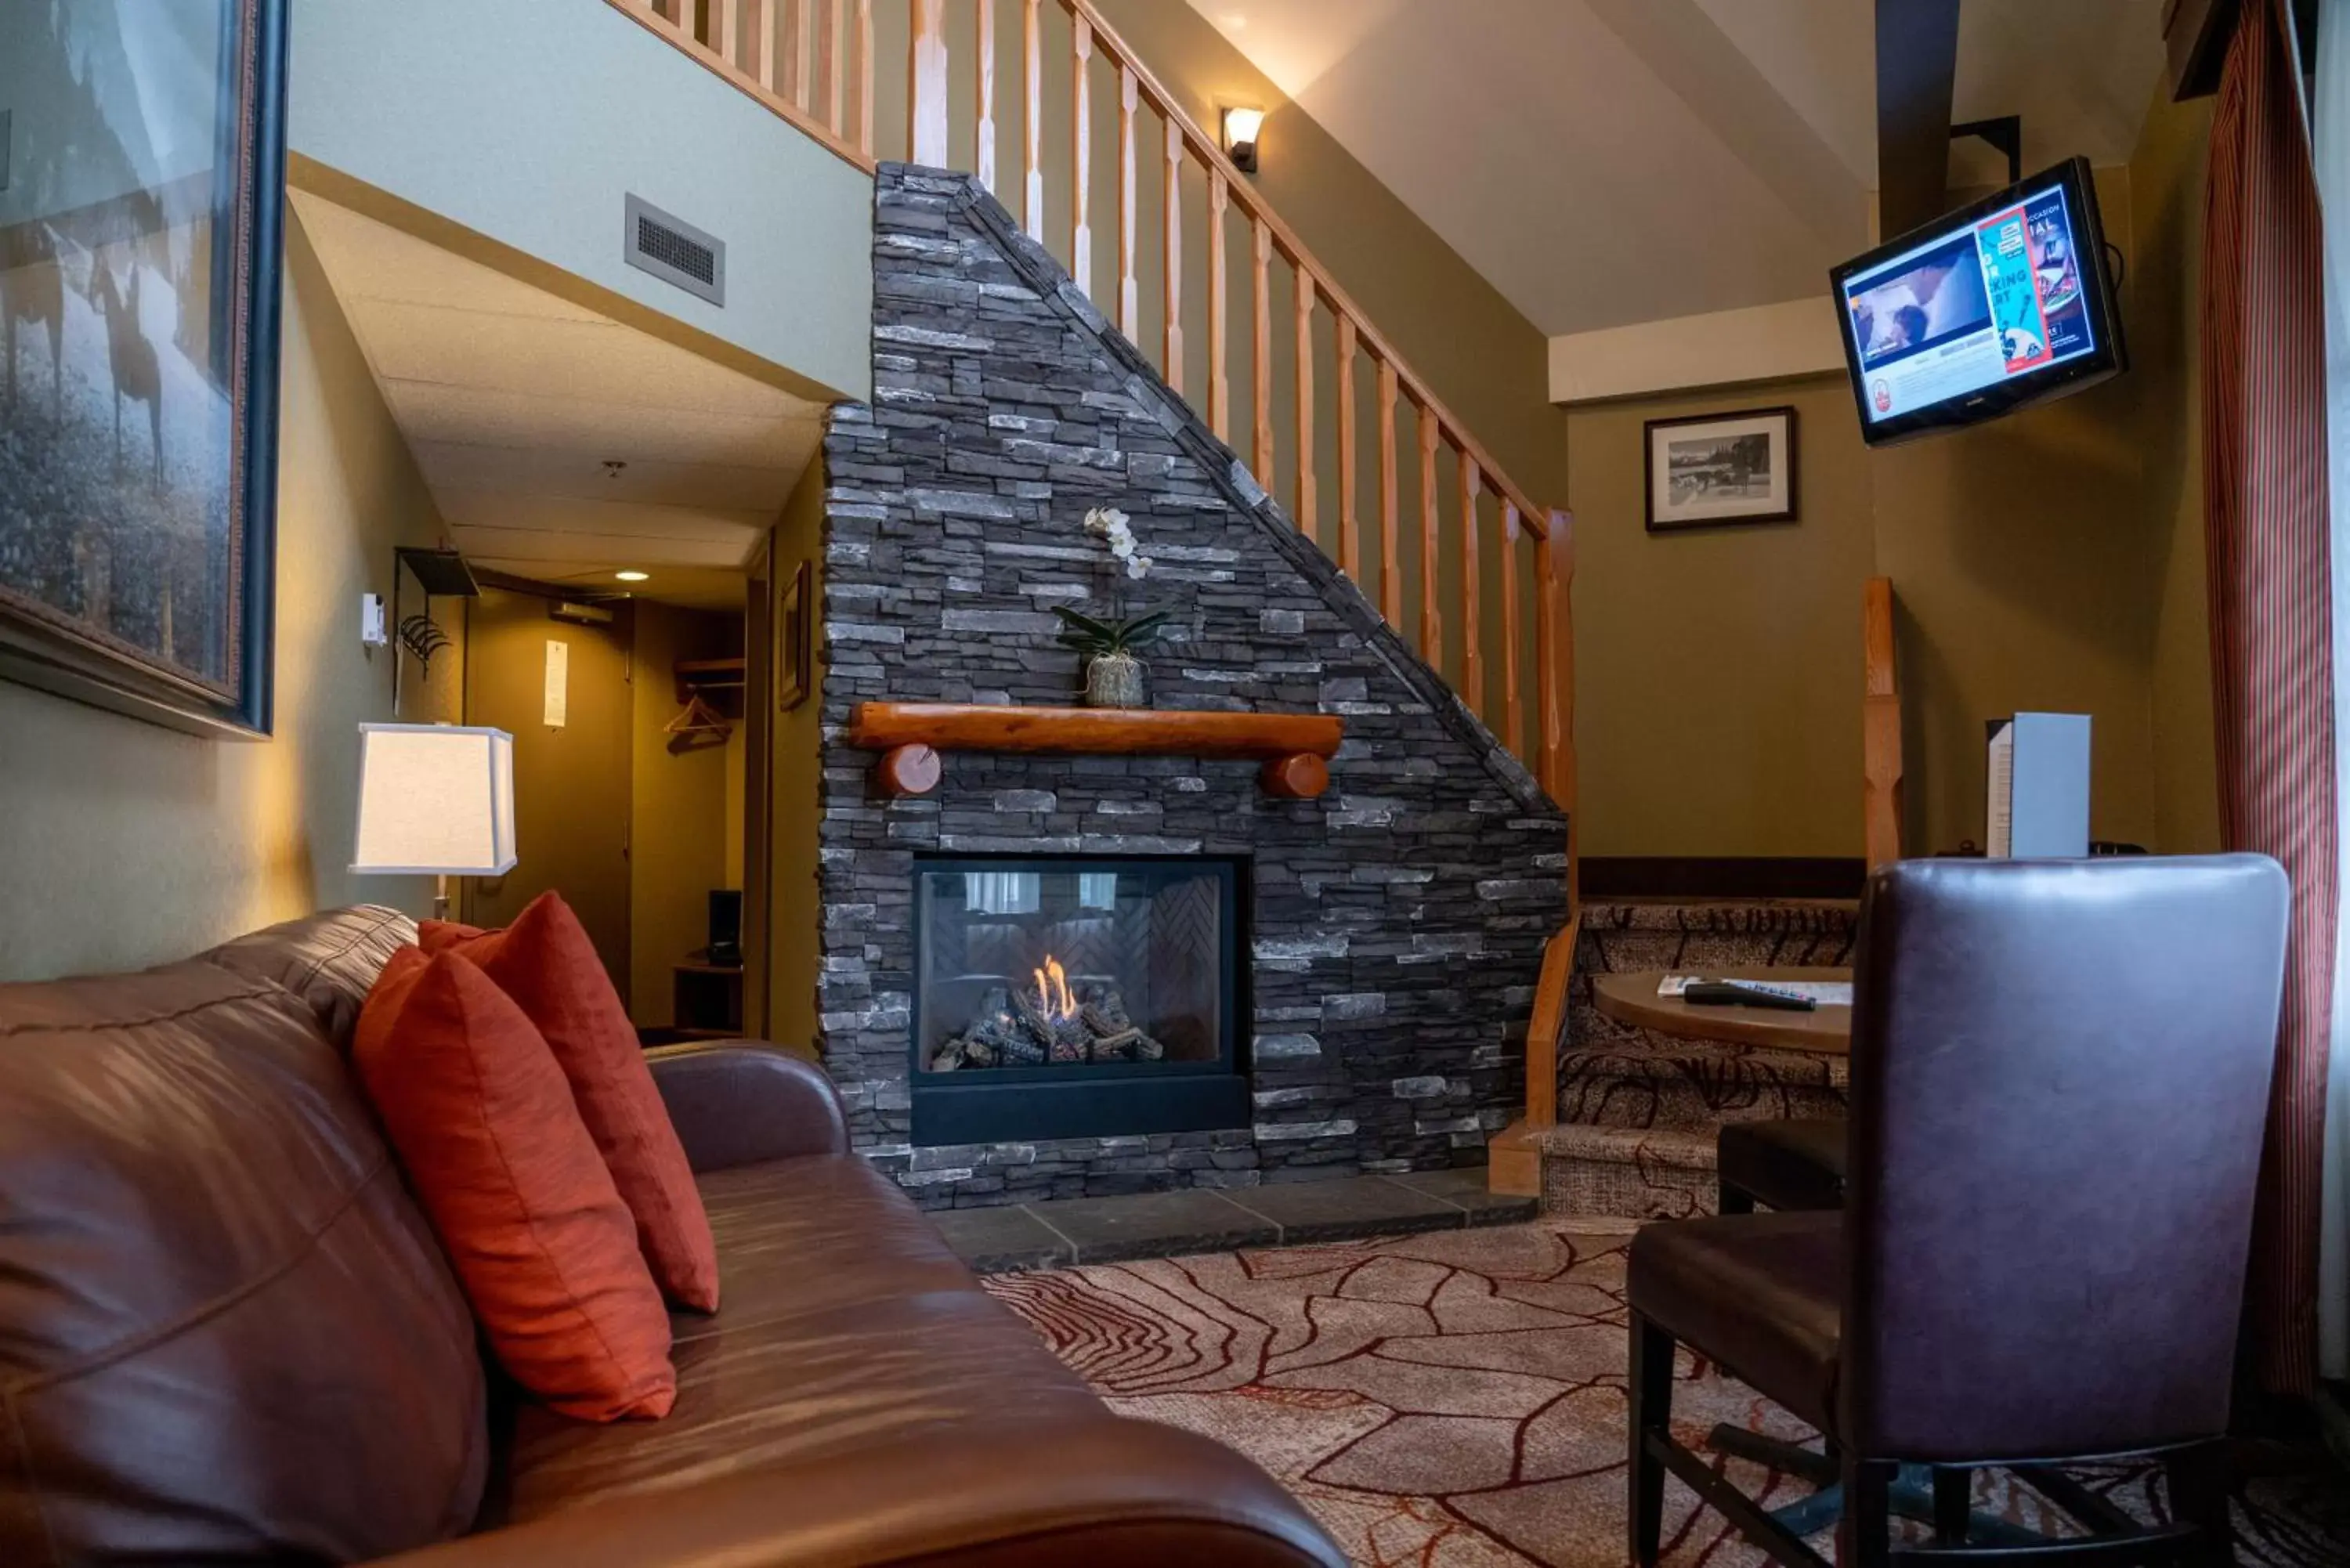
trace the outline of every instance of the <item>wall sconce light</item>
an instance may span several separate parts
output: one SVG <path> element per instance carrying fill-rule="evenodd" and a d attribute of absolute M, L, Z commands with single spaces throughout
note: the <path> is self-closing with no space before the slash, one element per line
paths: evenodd
<path fill-rule="evenodd" d="M 1222 111 L 1222 129 L 1224 147 L 1234 166 L 1243 172 L 1253 174 L 1259 171 L 1258 146 L 1264 113 L 1262 109 L 1247 107 L 1227 107 Z"/>

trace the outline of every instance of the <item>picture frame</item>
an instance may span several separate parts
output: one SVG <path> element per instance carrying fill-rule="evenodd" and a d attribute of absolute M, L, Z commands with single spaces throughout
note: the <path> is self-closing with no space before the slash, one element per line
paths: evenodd
<path fill-rule="evenodd" d="M 778 711 L 788 711 L 803 704 L 812 695 L 813 640 L 812 566 L 805 559 L 798 564 L 779 594 L 775 618 L 776 646 L 775 681 Z"/>
<path fill-rule="evenodd" d="M 1644 425 L 1646 526 L 1651 532 L 1794 521 L 1799 515 L 1797 410 L 1790 405 L 1649 421 Z"/>
<path fill-rule="evenodd" d="M 215 736 L 265 737 L 273 725 L 275 533 L 288 0 L 189 0 L 166 6 L 122 6 L 105 0 L 63 0 L 31 9 L 0 73 L 0 110 L 8 117 L 7 167 L 0 184 L 0 677 L 159 723 Z"/>

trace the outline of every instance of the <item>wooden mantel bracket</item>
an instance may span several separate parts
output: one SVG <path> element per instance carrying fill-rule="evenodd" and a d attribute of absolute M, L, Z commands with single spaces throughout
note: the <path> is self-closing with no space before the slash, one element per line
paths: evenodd
<path fill-rule="evenodd" d="M 1343 741 L 1344 720 L 1334 715 L 920 703 L 865 702 L 854 708 L 849 727 L 850 744 L 883 753 L 873 771 L 874 788 L 886 798 L 926 794 L 938 784 L 942 773 L 938 753 L 950 751 L 1070 754 L 1185 755 L 1263 761 L 1258 782 L 1265 794 L 1280 799 L 1313 799 L 1326 792 L 1329 782 L 1328 762 Z"/>

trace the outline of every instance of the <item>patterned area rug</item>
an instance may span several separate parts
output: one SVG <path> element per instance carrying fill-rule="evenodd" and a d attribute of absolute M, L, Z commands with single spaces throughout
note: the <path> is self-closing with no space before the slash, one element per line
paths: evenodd
<path fill-rule="evenodd" d="M 1196 1429 L 1246 1453 L 1301 1496 L 1359 1565 L 1450 1568 L 1533 1563 L 1557 1568 L 1617 1568 L 1625 1562 L 1624 1267 L 1631 1224 L 1580 1219 L 1299 1249 L 1230 1253 L 990 1278 L 986 1287 L 1024 1318 L 1121 1413 Z M 2240 1507 L 2241 1563 L 2262 1568 L 2310 1568 L 2350 1563 L 2350 1491 L 2338 1473 L 2288 1468 L 2253 1481 Z M 1675 1388 L 1675 1428 L 1693 1447 L 1721 1421 L 1797 1438 L 1809 1433 L 1747 1388 L 1685 1354 Z M 1764 1561 L 1676 1482 L 1668 1483 L 1667 1561 L 1677 1568 L 1741 1568 Z M 2160 1483 L 2142 1466 L 2080 1474 L 2141 1518 L 2160 1513 Z M 2056 1530 L 2031 1493 L 1978 1476 L 1978 1507 L 2034 1528 Z M 1731 1479 L 1774 1506 L 1806 1495 L 1805 1484 L 1739 1459 L 1728 1459 Z"/>

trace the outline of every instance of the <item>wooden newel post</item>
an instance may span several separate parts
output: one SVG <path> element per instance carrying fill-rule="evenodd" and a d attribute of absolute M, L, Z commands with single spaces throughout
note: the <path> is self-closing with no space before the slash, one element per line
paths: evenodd
<path fill-rule="evenodd" d="M 1870 869 L 1900 858 L 1903 757 L 1900 711 L 1895 655 L 1894 603 L 1890 579 L 1878 577 L 1866 580 L 1864 595 L 1864 839 L 1866 861 Z"/>

